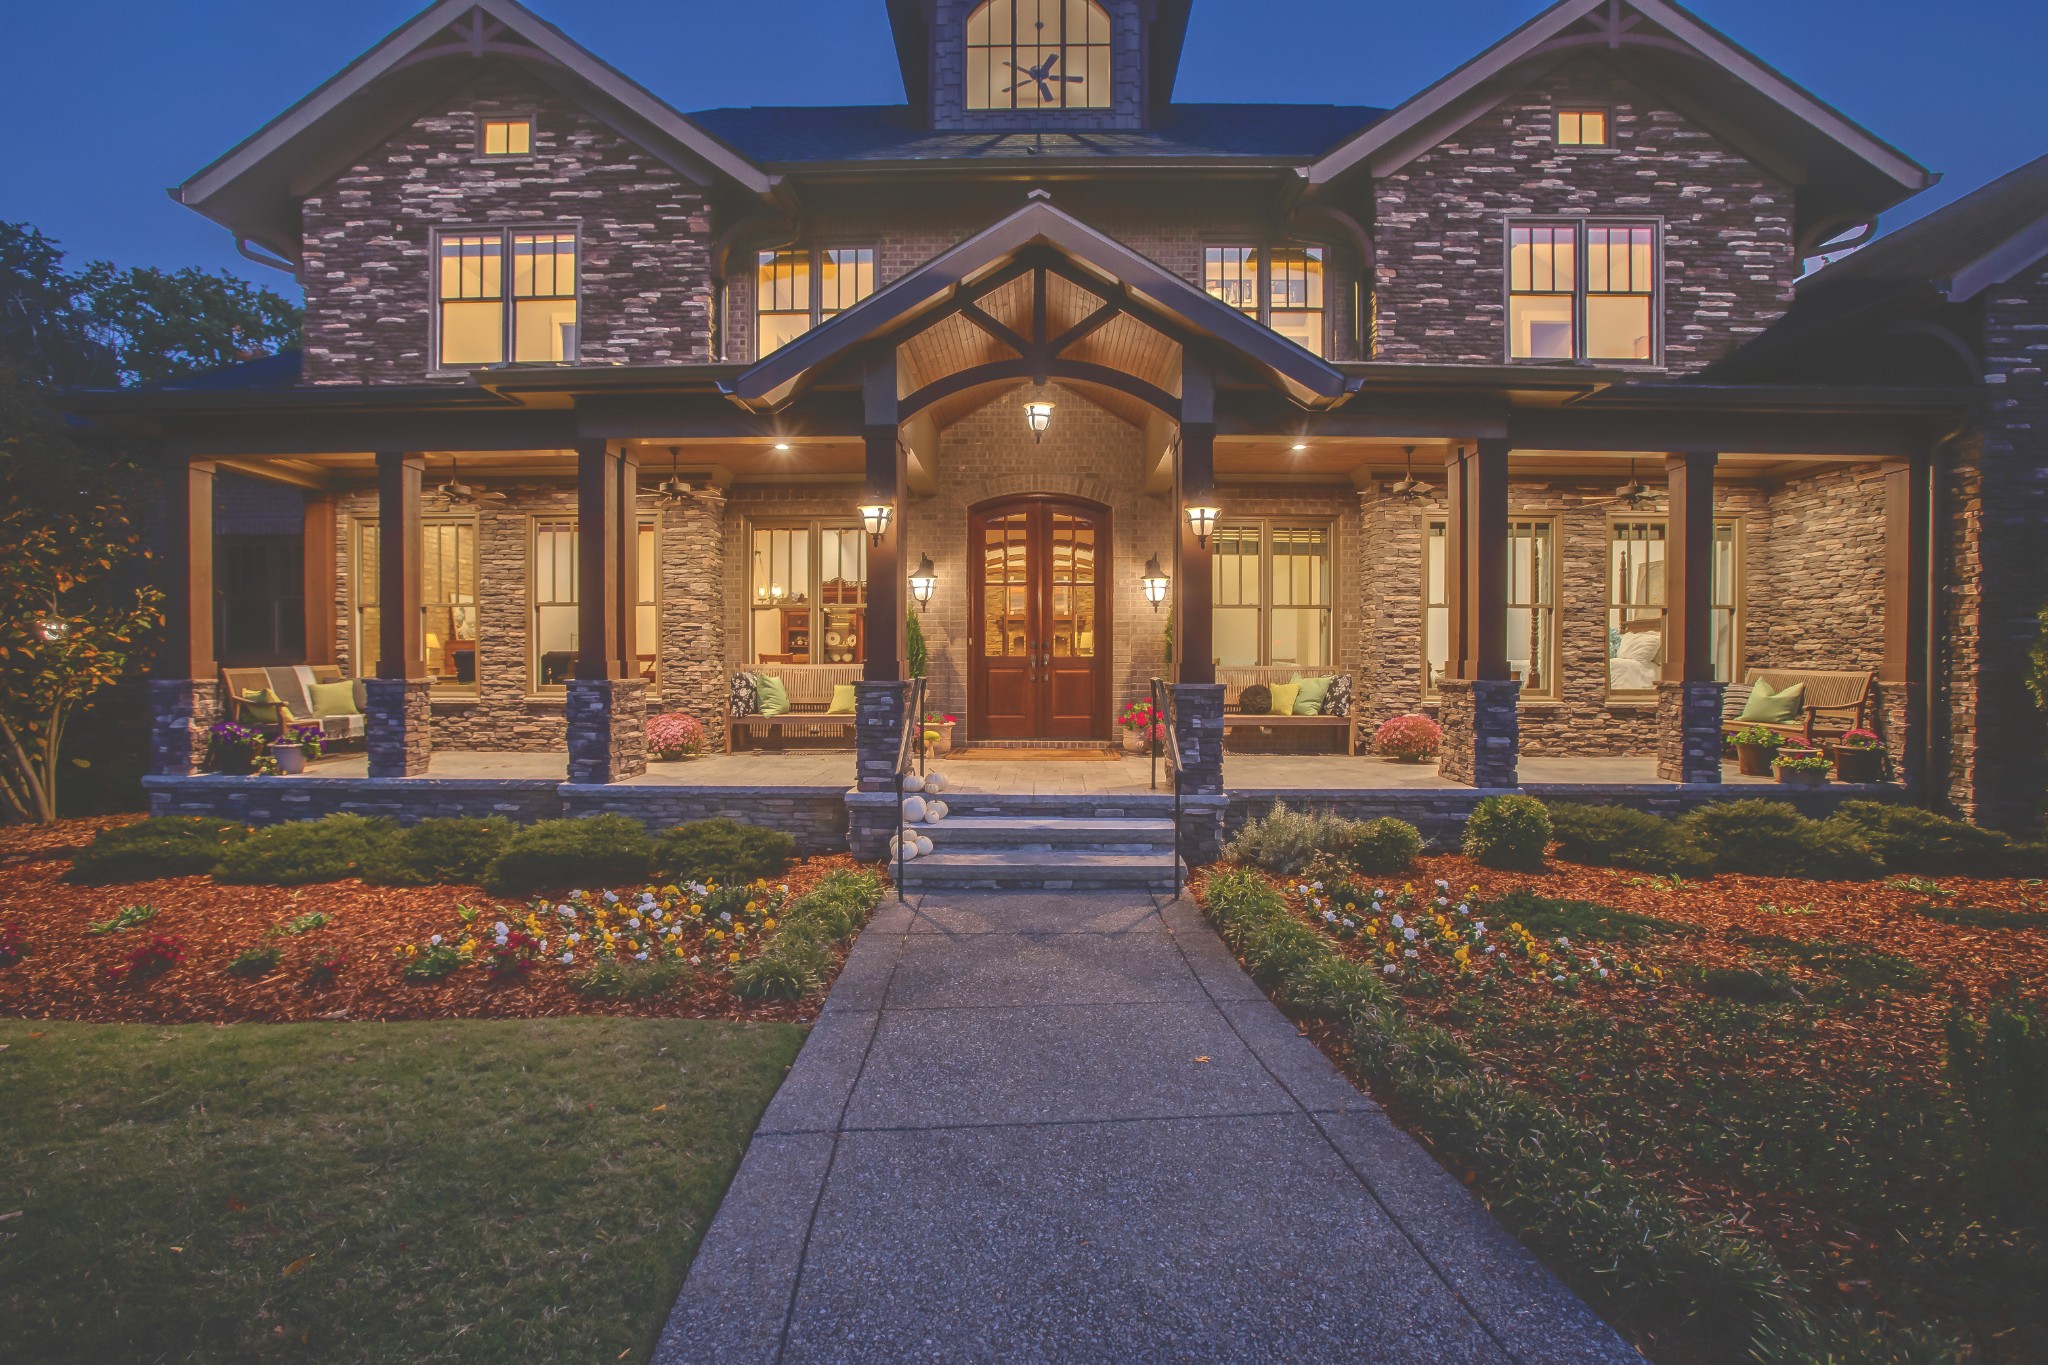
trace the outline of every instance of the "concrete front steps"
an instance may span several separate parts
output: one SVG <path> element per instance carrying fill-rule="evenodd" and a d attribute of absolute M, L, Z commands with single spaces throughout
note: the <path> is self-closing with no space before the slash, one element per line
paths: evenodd
<path fill-rule="evenodd" d="M 913 827 L 933 842 L 934 853 L 907 862 L 902 872 L 905 891 L 953 889 L 1076 891 L 1117 890 L 1173 892 L 1175 884 L 1174 826 L 1170 796 L 1161 808 L 1156 797 L 1001 796 L 948 792 L 944 797 L 951 813 L 943 822 Z"/>

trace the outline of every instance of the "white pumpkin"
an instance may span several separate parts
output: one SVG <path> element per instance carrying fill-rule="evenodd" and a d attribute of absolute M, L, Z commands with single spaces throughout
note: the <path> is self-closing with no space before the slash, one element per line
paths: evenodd
<path fill-rule="evenodd" d="M 925 775 L 923 782 L 923 790 L 934 793 L 945 792 L 949 783 L 943 773 L 934 770 Z"/>
<path fill-rule="evenodd" d="M 935 799 L 927 802 L 925 819 L 929 823 L 937 823 L 945 819 L 949 813 L 949 807 L 944 801 Z"/>
<path fill-rule="evenodd" d="M 916 793 L 924 790 L 926 783 L 923 777 L 914 773 L 904 775 L 903 782 L 903 790 L 907 793 Z"/>
<path fill-rule="evenodd" d="M 919 856 L 928 856 L 934 851 L 933 841 L 928 837 L 920 835 L 914 838 L 914 846 Z"/>
<path fill-rule="evenodd" d="M 927 802 L 923 796 L 911 795 L 904 799 L 902 809 L 903 818 L 906 822 L 914 824 L 923 822 L 927 817 Z"/>

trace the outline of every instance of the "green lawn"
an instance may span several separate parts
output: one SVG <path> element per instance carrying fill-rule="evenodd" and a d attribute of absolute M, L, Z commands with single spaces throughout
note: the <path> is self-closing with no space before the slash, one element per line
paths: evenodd
<path fill-rule="evenodd" d="M 581 1017 L 575 1020 L 158 1027 L 0 1022 L 0 1357 L 41 1362 L 308 1360 L 329 1361 L 606 1361 L 645 1357 L 759 1116 L 802 1042 L 796 1026 Z"/>

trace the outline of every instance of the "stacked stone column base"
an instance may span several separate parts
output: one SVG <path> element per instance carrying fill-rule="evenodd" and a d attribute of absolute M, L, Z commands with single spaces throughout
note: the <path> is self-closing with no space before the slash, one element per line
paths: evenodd
<path fill-rule="evenodd" d="M 855 683 L 856 709 L 857 787 L 862 792 L 894 792 L 897 766 L 911 685 L 908 681 L 863 681 Z"/>
<path fill-rule="evenodd" d="M 159 679 L 148 681 L 148 702 L 150 710 L 150 773 L 162 776 L 188 776 L 204 765 L 207 729 L 221 718 L 217 687 L 209 680 Z"/>
<path fill-rule="evenodd" d="M 1443 779 L 1482 789 L 1511 788 L 1518 786 L 1518 704 L 1520 683 L 1513 680 L 1443 679 L 1439 684 L 1439 720 L 1443 733 L 1439 770 Z"/>
<path fill-rule="evenodd" d="M 1225 815 L 1223 764 L 1224 687 L 1220 684 L 1175 684 L 1173 690 L 1177 744 L 1182 768 L 1181 791 L 1183 799 L 1180 834 L 1183 855 L 1191 866 L 1207 865 L 1220 859 Z"/>
<path fill-rule="evenodd" d="M 602 785 L 621 781 L 646 773 L 647 682 L 637 679 L 569 680 L 565 711 L 567 724 L 568 780 L 571 784 Z"/>
<path fill-rule="evenodd" d="M 432 751 L 431 681 L 423 679 L 370 678 L 363 681 L 366 697 L 366 744 L 370 778 L 417 777 L 427 775 Z"/>
<path fill-rule="evenodd" d="M 1717 682 L 1663 682 L 1658 685 L 1658 778 L 1681 783 L 1719 783 L 1722 776 L 1722 717 L 1725 686 Z"/>

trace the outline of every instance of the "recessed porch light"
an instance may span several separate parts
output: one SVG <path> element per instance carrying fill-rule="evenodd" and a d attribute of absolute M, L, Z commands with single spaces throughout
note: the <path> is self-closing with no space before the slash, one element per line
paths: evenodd
<path fill-rule="evenodd" d="M 773 447 L 776 452 L 785 453 L 789 452 L 792 448 L 790 444 L 786 442 L 776 442 Z"/>
<path fill-rule="evenodd" d="M 1291 450 L 1295 453 L 1302 453 L 1310 449 L 1306 443 L 1296 443 L 1291 446 Z"/>

